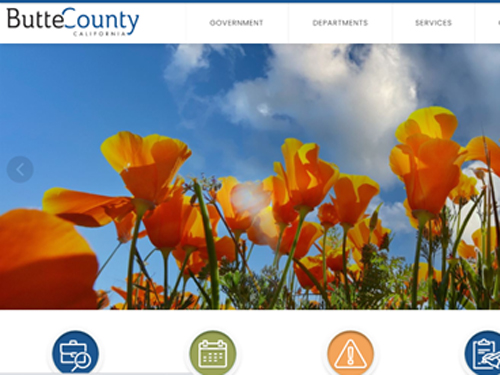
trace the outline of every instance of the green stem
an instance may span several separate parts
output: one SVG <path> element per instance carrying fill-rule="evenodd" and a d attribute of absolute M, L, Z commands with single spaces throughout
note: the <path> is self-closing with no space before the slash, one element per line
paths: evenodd
<path fill-rule="evenodd" d="M 347 273 L 347 258 L 346 249 L 347 235 L 350 228 L 347 224 L 343 226 L 343 238 L 342 251 L 343 269 L 342 269 L 344 280 L 344 288 L 347 305 L 348 309 L 352 309 L 353 307 L 351 303 L 350 290 Z"/>
<path fill-rule="evenodd" d="M 239 231 L 235 231 L 235 235 L 234 239 L 235 245 L 235 254 L 236 268 L 238 269 L 240 264 L 239 259 L 239 245 L 241 234 Z"/>
<path fill-rule="evenodd" d="M 296 277 L 295 272 L 292 271 L 290 274 L 290 282 L 289 284 L 290 288 L 289 288 L 291 295 L 292 298 L 291 299 L 293 304 L 291 308 L 291 309 L 295 309 L 295 292 L 294 294 L 295 281 Z M 285 300 L 285 304 L 289 301 L 288 300 L 288 299 Z M 289 307 L 285 305 L 285 308 L 286 309 Z"/>
<path fill-rule="evenodd" d="M 158 249 L 154 248 L 156 249 L 151 250 L 144 259 L 144 262 L 148 262 L 146 261 L 153 255 L 156 250 L 160 250 Z"/>
<path fill-rule="evenodd" d="M 202 216 L 206 240 L 207 250 L 209 257 L 209 265 L 211 280 L 212 304 L 212 309 L 220 309 L 220 294 L 218 264 L 216 253 L 215 244 L 209 215 L 203 196 L 202 189 L 198 182 L 194 180 L 194 188 L 200 207 L 200 211 Z"/>
<path fill-rule="evenodd" d="M 187 250 L 179 273 L 169 298 L 168 297 L 168 302 L 165 306 L 166 309 L 170 309 L 172 305 L 173 304 L 177 294 L 177 290 L 180 283 L 180 281 L 184 274 L 185 269 L 187 265 L 189 258 L 194 250 Z"/>
<path fill-rule="evenodd" d="M 442 246 L 441 271 L 441 276 L 442 274 L 440 289 L 439 287 L 441 299 L 440 309 L 445 309 L 449 287 L 448 277 L 447 262 L 447 251 L 450 239 L 450 232 L 449 227 L 447 224 L 447 214 L 446 207 L 443 207 L 441 215 L 442 225 L 441 248 Z"/>
<path fill-rule="evenodd" d="M 486 241 L 483 241 L 483 244 L 486 243 L 485 254 L 486 254 L 487 264 L 488 268 L 491 269 L 493 260 L 492 257 L 491 250 L 490 252 L 491 246 L 491 214 L 492 210 L 491 199 L 491 194 L 487 194 L 487 205 L 488 209 L 487 214 L 487 224 L 485 233 L 486 239 Z M 490 185 L 490 191 L 493 190 L 493 186 Z"/>
<path fill-rule="evenodd" d="M 217 202 L 214 201 L 213 204 L 219 216 L 225 227 L 231 238 L 235 244 L 236 245 L 238 245 L 238 241 L 236 239 L 235 235 L 229 226 L 220 208 L 217 203 Z"/>
<path fill-rule="evenodd" d="M 497 260 L 497 264 L 500 270 L 500 219 L 499 217 L 497 203 L 492 174 L 491 167 L 491 151 L 486 152 L 486 156 L 488 168 L 488 176 L 491 194 L 492 204 L 494 216 L 496 232 L 497 236 L 497 241 L 495 245 L 495 250 Z M 485 142 L 485 150 L 487 149 L 485 139 L 482 140 Z M 490 230 L 489 226 L 487 230 Z M 496 294 L 495 297 L 496 299 Z"/>
<path fill-rule="evenodd" d="M 198 288 L 203 297 L 205 302 L 209 305 L 211 305 L 210 297 L 204 289 L 204 288 L 199 282 L 196 278 L 196 277 L 190 269 L 188 269 L 188 271 L 192 279 Z"/>
<path fill-rule="evenodd" d="M 277 302 L 287 277 L 288 272 L 293 259 L 302 227 L 306 216 L 311 211 L 309 207 L 305 207 L 299 210 L 299 220 L 294 240 L 284 269 L 283 274 L 278 285 L 277 289 L 269 306 L 269 309 L 273 309 Z"/>
<path fill-rule="evenodd" d="M 326 252 L 326 244 L 327 236 L 329 228 L 325 226 L 324 227 L 324 232 L 322 248 L 323 247 L 322 261 L 323 281 L 323 288 L 326 293 L 327 290 L 327 276 L 326 257 L 327 259 Z M 325 304 L 328 304 L 328 301 L 325 301 Z"/>
<path fill-rule="evenodd" d="M 186 277 L 183 277 L 183 284 L 181 292 L 181 301 L 180 303 L 181 307 L 184 302 L 186 288 L 187 280 L 190 278 Z"/>
<path fill-rule="evenodd" d="M 133 282 L 133 269 L 134 261 L 136 250 L 136 246 L 138 238 L 140 226 L 142 218 L 147 210 L 148 209 L 139 203 L 136 206 L 136 221 L 133 232 L 133 236 L 131 242 L 128 265 L 127 282 L 127 309 L 132 309 L 132 304 Z"/>
<path fill-rule="evenodd" d="M 433 253 L 432 240 L 432 220 L 428 220 L 429 234 L 429 242 L 428 275 L 428 295 L 429 307 L 430 309 L 434 309 L 434 302 L 433 281 L 433 262 L 432 255 L 433 257 L 432 251 Z"/>
<path fill-rule="evenodd" d="M 476 208 L 485 194 L 484 189 L 479 196 L 474 204 L 469 211 L 466 217 L 459 230 L 458 231 L 452 251 L 452 258 L 454 259 L 456 258 L 457 250 L 464 232 Z"/>
<path fill-rule="evenodd" d="M 273 262 L 273 267 L 278 269 L 279 268 L 280 252 L 279 252 L 283 236 L 283 234 L 286 228 L 286 226 L 282 225 L 280 225 L 280 231 L 278 239 L 276 251 L 275 256 Z"/>
<path fill-rule="evenodd" d="M 415 254 L 415 258 L 413 268 L 412 292 L 412 309 L 417 309 L 418 282 L 419 265 L 421 248 L 422 245 L 423 231 L 425 223 L 420 222 L 419 225 L 417 245 Z"/>
<path fill-rule="evenodd" d="M 441 270 L 443 277 L 446 272 L 447 262 L 446 254 L 447 256 L 447 251 L 449 243 L 449 228 L 447 224 L 446 208 L 443 208 L 441 220 L 442 220 L 443 235 L 442 236 L 442 253 L 441 266 Z"/>
<path fill-rule="evenodd" d="M 254 248 L 255 244 L 256 243 L 252 243 L 248 252 L 248 254 L 246 258 L 246 259 L 247 264 L 249 260 Z"/>
<path fill-rule="evenodd" d="M 161 250 L 162 255 L 164 263 L 164 308 L 167 309 L 168 307 L 168 264 L 169 256 L 172 250 Z"/>
<path fill-rule="evenodd" d="M 118 244 L 111 254 L 107 259 L 103 265 L 98 272 L 96 276 L 96 280 L 97 279 L 108 264 L 110 261 L 114 256 L 123 243 L 121 242 L 118 243 Z"/>

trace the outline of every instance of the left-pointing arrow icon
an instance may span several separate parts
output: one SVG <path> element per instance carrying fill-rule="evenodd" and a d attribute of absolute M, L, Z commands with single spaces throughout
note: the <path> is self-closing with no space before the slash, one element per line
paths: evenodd
<path fill-rule="evenodd" d="M 21 169 L 24 165 L 24 163 L 21 163 L 17 169 L 16 167 L 16 170 L 20 175 L 24 177 L 24 174 L 21 170 Z"/>
<path fill-rule="evenodd" d="M 27 158 L 23 156 L 17 156 L 9 161 L 7 168 L 7 173 L 11 180 L 15 182 L 22 183 L 27 181 L 33 176 L 34 168 L 32 162 Z"/>

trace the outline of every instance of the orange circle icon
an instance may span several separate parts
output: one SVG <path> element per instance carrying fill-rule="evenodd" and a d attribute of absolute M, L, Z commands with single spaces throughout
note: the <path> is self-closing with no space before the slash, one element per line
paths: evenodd
<path fill-rule="evenodd" d="M 339 334 L 332 340 L 328 348 L 327 356 L 329 364 L 336 373 L 340 375 L 361 375 L 366 373 L 372 365 L 374 358 L 374 347 L 368 338 L 364 335 L 355 331 L 347 331 Z"/>

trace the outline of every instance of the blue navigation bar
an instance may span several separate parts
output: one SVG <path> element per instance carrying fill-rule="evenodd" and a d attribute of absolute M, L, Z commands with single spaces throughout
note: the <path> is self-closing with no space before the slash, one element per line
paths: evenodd
<path fill-rule="evenodd" d="M 107 0 L 103 1 L 91 0 L 74 0 L 70 1 L 64 0 L 36 1 L 38 0 L 0 0 L 0 3 L 39 3 L 43 4 L 52 3 L 132 3 L 137 4 L 160 3 L 177 3 L 181 4 L 198 3 L 275 3 L 300 3 L 304 4 L 327 3 L 371 3 L 399 4 L 408 3 L 472 3 L 500 3 L 500 1 L 490 0 L 477 0 L 473 2 L 466 0 L 442 0 L 438 1 L 426 0 L 403 0 L 390 2 L 373 0 L 344 0 L 340 1 L 330 0 L 317 0 L 313 1 L 293 0 L 246 0 L 242 1 L 232 0 L 198 0 L 194 1 L 160 0 L 136 1 L 138 0 Z"/>

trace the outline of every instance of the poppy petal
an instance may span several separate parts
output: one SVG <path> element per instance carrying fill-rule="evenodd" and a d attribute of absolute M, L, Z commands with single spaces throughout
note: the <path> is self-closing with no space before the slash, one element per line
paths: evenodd
<path fill-rule="evenodd" d="M 56 215 L 77 225 L 89 227 L 98 227 L 103 226 L 109 223 L 114 219 L 123 217 L 133 210 L 133 205 L 130 198 L 124 197 L 111 197 L 69 190 L 61 188 L 52 188 L 45 192 L 42 203 L 44 211 Z"/>
<path fill-rule="evenodd" d="M 22 209 L 17 209 L 0 216 L 0 243 L 2 243 L 2 252 L 0 252 L 0 282 L 3 286 L 0 292 L 0 309 L 95 309 L 97 305 L 96 295 L 93 287 L 98 267 L 96 256 L 87 243 L 71 224 L 64 220 L 43 211 Z"/>
<path fill-rule="evenodd" d="M 407 143 L 408 138 L 416 134 L 424 134 L 432 138 L 451 139 L 458 125 L 458 122 L 454 114 L 450 111 L 441 107 L 430 107 L 417 110 L 412 113 L 407 120 L 398 127 L 396 131 L 396 138 L 402 143 Z"/>
<path fill-rule="evenodd" d="M 466 148 L 468 152 L 466 161 L 474 160 L 481 161 L 487 164 L 486 153 L 486 147 L 488 151 L 490 159 L 490 165 L 492 169 L 497 176 L 500 176 L 500 146 L 488 137 L 474 137 L 469 143 Z"/>

